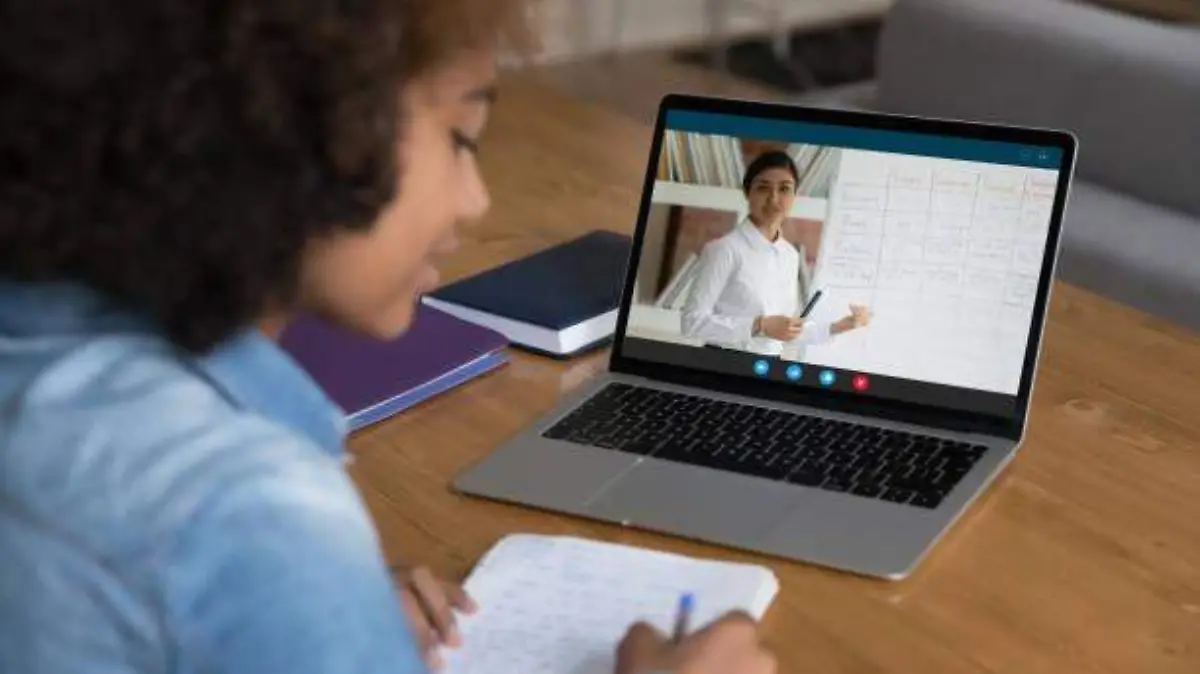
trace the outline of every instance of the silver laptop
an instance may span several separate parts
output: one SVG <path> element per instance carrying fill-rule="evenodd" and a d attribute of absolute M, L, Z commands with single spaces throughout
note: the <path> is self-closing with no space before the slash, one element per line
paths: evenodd
<path fill-rule="evenodd" d="M 1069 133 L 672 95 L 660 105 L 609 369 L 453 481 L 460 492 L 676 535 L 888 579 L 905 578 L 1014 456 L 1023 438 L 1075 152 L 1075 141 Z"/>

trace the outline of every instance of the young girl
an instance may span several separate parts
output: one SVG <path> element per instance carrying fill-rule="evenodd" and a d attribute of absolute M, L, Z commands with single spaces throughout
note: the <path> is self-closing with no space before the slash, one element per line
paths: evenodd
<path fill-rule="evenodd" d="M 436 260 L 454 249 L 456 229 L 483 216 L 490 202 L 474 157 L 495 91 L 495 58 L 501 39 L 524 45 L 526 8 L 521 0 L 131 0 L 114 5 L 83 0 L 12 0 L 0 26 L 0 369 L 0 671 L 39 674 L 52 672 L 278 674 L 412 673 L 436 664 L 438 647 L 458 645 L 449 610 L 474 608 L 461 591 L 418 569 L 394 581 L 383 560 L 372 523 L 342 465 L 344 432 L 339 412 L 271 340 L 299 310 L 367 334 L 389 339 L 409 327 L 417 296 L 437 283 Z M 759 673 L 773 668 L 748 620 L 732 615 L 676 646 L 645 626 L 634 627 L 618 651 L 618 672 Z"/>

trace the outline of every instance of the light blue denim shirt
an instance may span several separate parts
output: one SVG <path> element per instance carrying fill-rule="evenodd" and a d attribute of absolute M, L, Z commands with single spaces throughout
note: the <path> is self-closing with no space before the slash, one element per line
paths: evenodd
<path fill-rule="evenodd" d="M 426 671 L 400 607 L 370 518 L 342 466 L 343 415 L 280 349 L 256 332 L 242 334 L 201 359 L 180 353 L 139 319 L 76 285 L 26 286 L 0 283 L 0 672 L 7 674 L 85 673 L 340 674 L 408 674 Z"/>

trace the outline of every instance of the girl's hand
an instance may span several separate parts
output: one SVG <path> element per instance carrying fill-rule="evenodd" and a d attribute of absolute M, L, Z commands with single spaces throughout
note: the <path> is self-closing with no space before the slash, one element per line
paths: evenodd
<path fill-rule="evenodd" d="M 422 566 L 411 569 L 392 568 L 400 587 L 402 604 L 428 665 L 436 670 L 442 667 L 441 647 L 457 648 L 462 644 L 462 637 L 456 622 L 455 611 L 474 613 L 478 607 L 459 585 L 439 579 L 427 567 Z"/>

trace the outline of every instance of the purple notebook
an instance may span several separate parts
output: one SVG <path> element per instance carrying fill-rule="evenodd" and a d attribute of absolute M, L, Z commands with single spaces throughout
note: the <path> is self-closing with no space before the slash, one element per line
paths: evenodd
<path fill-rule="evenodd" d="M 281 345 L 347 414 L 350 430 L 356 430 L 407 409 L 433 396 L 503 365 L 507 360 L 504 348 L 508 341 L 500 333 L 466 322 L 435 309 L 421 305 L 412 328 L 400 338 L 386 342 L 345 332 L 310 317 L 302 317 L 291 324 L 281 337 Z"/>

